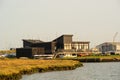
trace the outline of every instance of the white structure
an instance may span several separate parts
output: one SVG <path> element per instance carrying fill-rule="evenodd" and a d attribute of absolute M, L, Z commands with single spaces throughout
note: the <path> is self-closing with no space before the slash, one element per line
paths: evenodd
<path fill-rule="evenodd" d="M 99 52 L 99 49 L 95 47 L 96 48 L 92 48 L 91 50 L 93 54 L 101 54 L 101 52 Z"/>
<path fill-rule="evenodd" d="M 102 53 L 105 54 L 105 53 L 116 54 L 120 54 L 120 42 L 107 42 L 103 43 L 95 47 Z"/>

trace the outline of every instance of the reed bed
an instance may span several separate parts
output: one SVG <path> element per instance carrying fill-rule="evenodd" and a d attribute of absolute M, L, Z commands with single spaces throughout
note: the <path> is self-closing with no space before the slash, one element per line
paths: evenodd
<path fill-rule="evenodd" d="M 104 56 L 89 56 L 78 58 L 81 62 L 119 62 L 120 60 L 120 55 L 106 55 Z"/>
<path fill-rule="evenodd" d="M 120 62 L 120 55 L 110 55 L 108 56 L 87 56 L 74 58 L 66 58 L 63 60 L 76 60 L 82 62 Z"/>
<path fill-rule="evenodd" d="M 0 80 L 19 80 L 22 76 L 24 74 L 29 74 L 37 72 L 44 72 L 48 71 L 63 70 L 72 70 L 78 67 L 82 66 L 82 65 L 79 61 L 67 60 L 34 60 L 30 59 L 26 60 L 20 59 L 3 59 L 5 60 L 0 60 L 0 66 L 1 64 L 0 69 Z"/>

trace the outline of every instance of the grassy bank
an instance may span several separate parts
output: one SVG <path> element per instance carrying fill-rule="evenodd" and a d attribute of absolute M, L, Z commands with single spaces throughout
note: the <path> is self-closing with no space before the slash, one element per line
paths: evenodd
<path fill-rule="evenodd" d="M 78 67 L 82 66 L 82 65 L 79 61 L 67 60 L 29 60 L 31 59 L 27 60 L 16 59 L 10 60 L 11 59 L 6 59 L 4 60 L 0 60 L 0 80 L 19 80 L 22 76 L 24 74 L 29 74 L 37 72 L 44 72 L 48 71 L 63 70 L 72 70 Z"/>
<path fill-rule="evenodd" d="M 105 56 L 87 56 L 74 58 L 64 58 L 66 59 L 73 60 L 77 60 L 81 62 L 119 62 L 120 60 L 120 55 L 107 55 Z"/>
<path fill-rule="evenodd" d="M 16 50 L 0 50 L 0 54 L 5 54 L 16 53 Z"/>

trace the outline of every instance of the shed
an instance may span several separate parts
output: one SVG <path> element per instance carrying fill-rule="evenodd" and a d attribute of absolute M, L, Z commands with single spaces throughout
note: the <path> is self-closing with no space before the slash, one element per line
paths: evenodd
<path fill-rule="evenodd" d="M 40 55 L 44 54 L 44 48 L 39 48 L 41 47 L 37 48 L 17 48 L 16 51 L 16 56 L 17 58 L 24 57 L 33 58 L 35 54 L 36 55 Z"/>

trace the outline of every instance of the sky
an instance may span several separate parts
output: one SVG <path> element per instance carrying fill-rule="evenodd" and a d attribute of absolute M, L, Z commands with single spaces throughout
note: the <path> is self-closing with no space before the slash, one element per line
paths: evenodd
<path fill-rule="evenodd" d="M 73 34 L 73 40 L 76 41 L 90 41 L 90 46 L 91 48 L 104 42 L 112 42 L 114 36 L 117 31 L 118 33 L 115 39 L 116 42 L 120 42 L 120 0 L 0 0 L 0 50 L 5 49 L 22 47 L 22 39 L 39 39 L 43 41 L 51 41 L 60 36 L 64 34 Z"/>

